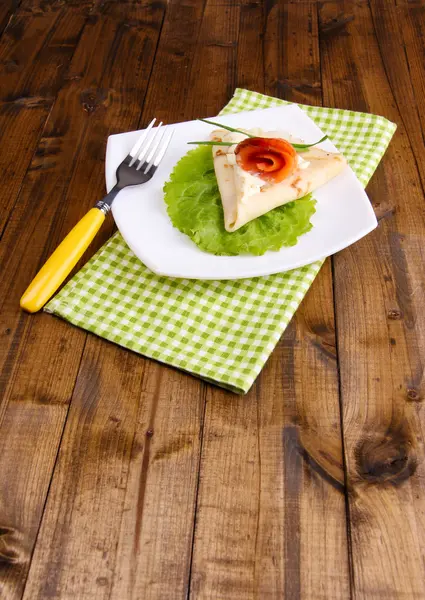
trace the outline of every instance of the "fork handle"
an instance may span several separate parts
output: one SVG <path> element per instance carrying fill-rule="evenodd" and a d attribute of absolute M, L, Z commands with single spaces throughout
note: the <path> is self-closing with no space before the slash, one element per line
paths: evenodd
<path fill-rule="evenodd" d="M 20 303 L 21 308 L 32 313 L 41 309 L 62 283 L 84 253 L 96 235 L 105 219 L 105 213 L 100 209 L 95 207 L 90 210 L 74 227 L 56 249 L 37 274 L 21 298 Z"/>
<path fill-rule="evenodd" d="M 105 197 L 101 200 L 96 203 L 95 207 L 100 209 L 106 216 L 111 209 L 112 203 L 116 196 L 122 189 L 117 183 Z"/>

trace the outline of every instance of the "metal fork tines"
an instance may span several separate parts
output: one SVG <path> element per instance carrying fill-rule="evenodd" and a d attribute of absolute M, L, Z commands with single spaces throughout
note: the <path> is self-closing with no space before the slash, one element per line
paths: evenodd
<path fill-rule="evenodd" d="M 129 153 L 121 163 L 116 171 L 117 183 L 107 195 L 95 205 L 106 214 L 110 209 L 112 203 L 119 191 L 126 187 L 143 184 L 150 180 L 164 157 L 173 135 L 173 130 L 167 127 L 163 127 L 162 121 L 155 129 L 154 126 L 156 119 L 154 118 L 138 139 Z"/>
<path fill-rule="evenodd" d="M 146 175 L 152 168 L 152 175 L 163 158 L 171 140 L 173 134 L 173 130 L 167 131 L 166 127 L 164 128 L 162 122 L 151 132 L 156 119 L 154 118 L 132 148 L 127 157 L 130 161 L 128 166 L 135 166 L 137 171 L 141 171 Z"/>

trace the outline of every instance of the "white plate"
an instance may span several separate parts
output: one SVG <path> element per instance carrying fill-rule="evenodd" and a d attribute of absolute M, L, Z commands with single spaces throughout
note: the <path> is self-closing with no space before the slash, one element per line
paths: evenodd
<path fill-rule="evenodd" d="M 173 139 L 166 155 L 154 177 L 147 184 L 122 190 L 113 203 L 112 212 L 122 236 L 139 259 L 156 274 L 180 278 L 209 279 L 235 279 L 266 275 L 285 271 L 308 264 L 337 252 L 361 238 L 376 227 L 377 221 L 369 200 L 352 170 L 347 167 L 340 175 L 313 193 L 317 201 L 316 212 L 312 219 L 313 227 L 311 231 L 300 237 L 296 246 L 258 256 L 217 256 L 203 252 L 186 236 L 173 227 L 167 214 L 162 191 L 164 184 L 177 161 L 190 150 L 187 141 L 207 139 L 212 127 L 200 121 L 192 121 L 173 125 L 175 131 Z M 259 127 L 265 130 L 284 130 L 309 142 L 322 138 L 323 133 L 305 113 L 295 105 L 284 106 L 217 117 L 212 119 L 231 126 L 248 128 Z M 115 171 L 135 142 L 140 131 L 109 136 L 106 155 L 106 183 L 108 191 L 116 184 Z M 336 151 L 335 147 L 328 140 L 319 146 L 325 150 Z"/>

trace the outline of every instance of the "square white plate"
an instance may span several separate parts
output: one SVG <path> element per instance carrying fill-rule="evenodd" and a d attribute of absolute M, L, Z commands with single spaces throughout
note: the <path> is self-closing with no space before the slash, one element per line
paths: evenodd
<path fill-rule="evenodd" d="M 116 197 L 112 208 L 113 216 L 124 239 L 139 259 L 156 274 L 180 278 L 207 279 L 234 279 L 273 274 L 294 269 L 331 255 L 358 240 L 376 227 L 377 222 L 372 206 L 359 181 L 349 167 L 327 184 L 313 193 L 317 201 L 316 212 L 312 218 L 313 227 L 311 231 L 300 237 L 296 246 L 282 249 L 277 252 L 268 252 L 262 256 L 217 256 L 203 252 L 186 236 L 173 227 L 167 214 L 162 191 L 165 182 L 178 160 L 189 151 L 188 141 L 208 139 L 212 127 L 200 121 L 193 121 L 171 125 L 176 130 L 166 155 L 154 177 L 146 184 L 125 189 Z M 320 139 L 324 134 L 301 109 L 294 105 L 284 106 L 211 118 L 226 125 L 246 128 L 259 127 L 265 130 L 278 130 L 287 131 L 308 142 Z M 106 185 L 109 192 L 116 182 L 115 171 L 139 136 L 140 131 L 109 136 L 106 155 Z M 325 150 L 336 151 L 335 146 L 327 140 L 319 146 Z"/>

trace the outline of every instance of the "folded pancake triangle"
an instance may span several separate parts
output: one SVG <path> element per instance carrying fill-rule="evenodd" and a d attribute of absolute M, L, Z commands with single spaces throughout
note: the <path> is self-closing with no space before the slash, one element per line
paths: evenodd
<path fill-rule="evenodd" d="M 239 166 L 236 161 L 235 151 L 236 145 L 247 137 L 243 134 L 219 129 L 212 132 L 211 141 L 235 142 L 233 146 L 213 146 L 214 167 L 223 206 L 225 226 L 226 230 L 230 232 L 235 231 L 247 223 L 277 207 L 301 198 L 322 186 L 339 174 L 345 167 L 347 163 L 345 158 L 340 154 L 328 152 L 315 147 L 309 148 L 298 155 L 297 165 L 292 173 L 279 183 L 270 183 L 246 171 Z M 263 132 L 253 128 L 249 133 L 260 137 L 283 138 L 292 143 L 304 143 L 288 134 L 283 135 L 276 132 Z"/>

